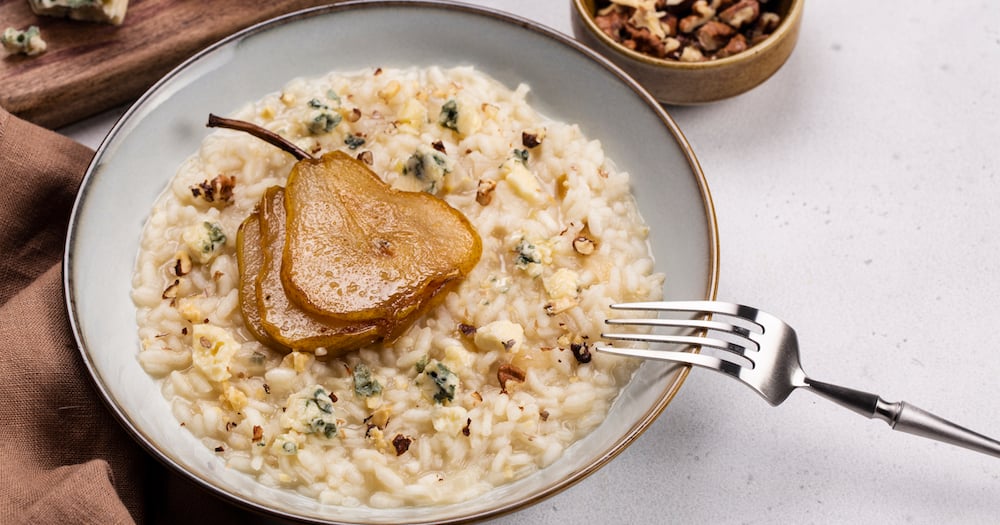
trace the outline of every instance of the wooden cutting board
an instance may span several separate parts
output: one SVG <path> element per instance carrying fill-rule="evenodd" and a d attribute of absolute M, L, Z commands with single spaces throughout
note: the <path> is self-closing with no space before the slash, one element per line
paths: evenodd
<path fill-rule="evenodd" d="M 0 60 L 0 106 L 21 118 L 52 129 L 72 123 L 110 108 L 131 102 L 166 73 L 199 50 L 236 31 L 270 18 L 308 7 L 336 2 L 328 0 L 131 0 L 123 25 L 117 26 L 39 16 L 32 12 L 26 0 L 0 0 L 0 31 L 9 26 L 22 30 L 31 25 L 37 25 L 49 48 L 39 56 L 7 55 Z"/>

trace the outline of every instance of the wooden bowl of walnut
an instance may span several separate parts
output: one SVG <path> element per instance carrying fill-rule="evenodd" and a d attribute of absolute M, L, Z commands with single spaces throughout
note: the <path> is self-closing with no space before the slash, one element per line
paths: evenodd
<path fill-rule="evenodd" d="M 761 84 L 777 71 L 791 54 L 798 37 L 804 0 L 572 0 L 574 8 L 574 32 L 576 37 L 611 60 L 635 78 L 662 103 L 680 105 L 707 103 L 739 95 Z"/>

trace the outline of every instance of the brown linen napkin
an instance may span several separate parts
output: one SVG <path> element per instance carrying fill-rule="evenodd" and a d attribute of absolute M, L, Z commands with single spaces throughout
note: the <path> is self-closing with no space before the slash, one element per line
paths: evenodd
<path fill-rule="evenodd" d="M 240 509 L 230 506 L 152 460 L 114 419 L 93 387 L 71 333 L 63 300 L 61 257 L 71 208 L 83 174 L 94 152 L 63 136 L 21 120 L 0 107 L 0 319 L 0 387 L 5 394 L 0 405 L 0 524 L 102 524 L 200 522 L 228 523 L 256 521 Z"/>

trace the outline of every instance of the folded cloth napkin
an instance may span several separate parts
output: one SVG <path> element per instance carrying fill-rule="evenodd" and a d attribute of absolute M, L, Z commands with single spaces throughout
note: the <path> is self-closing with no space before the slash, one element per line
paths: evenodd
<path fill-rule="evenodd" d="M 94 389 L 72 335 L 64 305 L 61 262 L 68 221 L 75 195 L 94 151 L 56 133 L 23 121 L 0 108 L 0 327 L 0 384 L 4 395 L 0 407 L 0 524 L 100 524 L 202 522 L 227 523 L 260 521 L 223 501 L 154 461 L 118 424 Z"/>

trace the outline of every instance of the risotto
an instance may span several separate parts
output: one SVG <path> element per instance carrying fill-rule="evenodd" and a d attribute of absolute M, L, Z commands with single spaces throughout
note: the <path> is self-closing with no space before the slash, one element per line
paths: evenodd
<path fill-rule="evenodd" d="M 599 141 L 587 138 L 576 125 L 549 120 L 528 106 L 529 86 L 521 85 L 512 90 L 472 68 L 374 69 L 290 81 L 282 90 L 241 108 L 229 117 L 253 122 L 286 138 L 315 157 L 337 149 L 361 160 L 394 189 L 432 193 L 465 215 L 482 239 L 482 258 L 458 286 L 396 338 L 333 357 L 323 352 L 278 351 L 262 344 L 247 327 L 240 310 L 236 233 L 270 187 L 283 186 L 296 159 L 287 153 L 246 133 L 221 129 L 210 134 L 180 168 L 154 206 L 143 230 L 133 283 L 143 368 L 158 380 L 178 422 L 231 467 L 268 485 L 288 488 L 329 504 L 380 507 L 450 503 L 468 499 L 545 467 L 600 424 L 638 362 L 590 351 L 614 302 L 659 299 L 664 277 L 654 272 L 644 225 L 630 195 L 628 176 L 605 157 Z"/>

